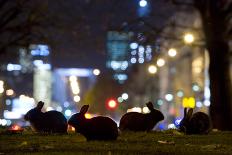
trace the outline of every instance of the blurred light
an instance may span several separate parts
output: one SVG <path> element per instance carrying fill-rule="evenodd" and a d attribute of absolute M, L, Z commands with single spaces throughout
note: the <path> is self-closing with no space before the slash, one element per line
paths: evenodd
<path fill-rule="evenodd" d="M 184 97 L 186 98 L 183 98 L 182 102 L 182 106 L 185 108 L 189 108 L 187 107 L 191 108 L 195 108 L 195 103 L 196 105 L 195 100 L 195 98 L 193 97 L 189 97 L 191 98 Z"/>
<path fill-rule="evenodd" d="M 171 94 L 167 94 L 166 93 L 165 98 L 167 101 L 172 101 L 173 99 L 173 95 Z"/>
<path fill-rule="evenodd" d="M 131 62 L 132 64 L 136 63 L 137 59 L 136 61 L 136 58 L 131 58 Z"/>
<path fill-rule="evenodd" d="M 65 115 L 68 117 L 72 115 L 72 114 L 71 110 L 67 109 L 66 111 L 65 109 Z"/>
<path fill-rule="evenodd" d="M 140 58 L 139 57 L 138 62 L 142 64 L 142 62 L 143 64 L 145 60 L 144 59 L 144 58 Z"/>
<path fill-rule="evenodd" d="M 9 105 L 7 106 L 11 105 L 11 100 L 10 99 L 6 99 L 6 105 Z"/>
<path fill-rule="evenodd" d="M 34 56 L 48 56 L 50 52 L 49 51 L 49 47 L 46 45 L 34 45 L 35 49 L 31 50 L 31 55 Z"/>
<path fill-rule="evenodd" d="M 177 96 L 181 98 L 182 97 L 184 96 L 184 92 L 180 90 L 177 92 Z"/>
<path fill-rule="evenodd" d="M 202 102 L 198 101 L 196 103 L 196 107 L 201 108 L 202 106 Z"/>
<path fill-rule="evenodd" d="M 65 108 L 69 107 L 70 103 L 69 105 L 69 102 L 65 101 L 67 102 L 64 102 L 64 106 Z"/>
<path fill-rule="evenodd" d="M 4 81 L 0 80 L 0 87 L 3 87 L 4 83 Z"/>
<path fill-rule="evenodd" d="M 136 112 L 141 113 L 142 111 L 143 110 L 139 107 L 134 107 L 132 108 L 127 110 L 127 112 Z"/>
<path fill-rule="evenodd" d="M 180 123 L 182 119 L 176 119 L 175 121 L 175 125 L 178 126 L 179 126 Z"/>
<path fill-rule="evenodd" d="M 185 43 L 190 44 L 194 41 L 194 36 L 192 34 L 188 33 L 184 35 L 184 39 Z"/>
<path fill-rule="evenodd" d="M 47 106 L 46 111 L 50 111 L 55 110 L 51 107 L 48 107 Z"/>
<path fill-rule="evenodd" d="M 190 97 L 188 100 L 189 104 L 188 102 L 189 105 L 189 108 L 195 108 L 195 98 L 194 97 Z"/>
<path fill-rule="evenodd" d="M 93 72 L 94 75 L 98 76 L 100 74 L 100 70 L 98 69 L 94 69 Z"/>
<path fill-rule="evenodd" d="M 133 49 L 133 50 L 138 48 L 138 44 L 134 42 L 130 44 L 130 48 Z"/>
<path fill-rule="evenodd" d="M 131 51 L 131 55 L 136 55 L 137 51 L 136 50 L 132 50 L 134 51 Z"/>
<path fill-rule="evenodd" d="M 10 121 L 12 120 L 7 120 L 7 126 L 10 126 L 12 122 Z"/>
<path fill-rule="evenodd" d="M 6 95 L 8 96 L 12 96 L 14 93 L 15 92 L 11 89 L 7 89 L 9 90 L 6 90 Z"/>
<path fill-rule="evenodd" d="M 168 124 L 168 129 L 176 129 L 176 128 L 175 124 Z"/>
<path fill-rule="evenodd" d="M 35 60 L 34 59 L 33 64 L 38 67 L 39 66 L 43 65 L 43 61 L 41 60 Z"/>
<path fill-rule="evenodd" d="M 122 95 L 122 99 L 127 100 L 128 98 L 129 97 L 127 93 L 123 93 Z"/>
<path fill-rule="evenodd" d="M 61 106 L 58 106 L 56 109 L 57 111 L 62 112 L 62 110 L 63 110 Z"/>
<path fill-rule="evenodd" d="M 171 57 L 175 57 L 177 53 L 176 49 L 172 48 L 168 50 L 168 55 Z"/>
<path fill-rule="evenodd" d="M 2 87 L 0 87 L 0 93 L 1 95 L 4 91 L 4 88 Z"/>
<path fill-rule="evenodd" d="M 2 126 L 6 126 L 7 124 L 7 120 L 5 119 L 1 119 L 1 124 Z"/>
<path fill-rule="evenodd" d="M 204 105 L 208 107 L 209 105 L 210 107 L 211 102 L 210 104 L 210 100 L 205 100 L 204 103 Z"/>
<path fill-rule="evenodd" d="M 145 0 L 140 0 L 139 4 L 141 8 L 142 7 L 146 7 L 147 5 L 147 1 Z"/>
<path fill-rule="evenodd" d="M 150 111 L 148 107 L 143 107 L 142 111 L 143 109 L 143 113 L 149 113 Z"/>
<path fill-rule="evenodd" d="M 87 114 L 86 112 L 85 117 L 86 119 L 90 119 L 94 117 L 90 114 L 88 112 Z"/>
<path fill-rule="evenodd" d="M 114 99 L 110 99 L 107 103 L 107 106 L 108 108 L 113 110 L 114 109 L 117 107 L 117 103 Z"/>
<path fill-rule="evenodd" d="M 22 66 L 18 64 L 8 64 L 7 67 L 7 71 L 18 71 L 22 69 Z"/>
<path fill-rule="evenodd" d="M 77 77 L 73 75 L 69 77 L 69 80 L 70 82 L 77 81 Z"/>
<path fill-rule="evenodd" d="M 128 62 L 127 61 L 123 61 L 121 65 L 121 70 L 126 70 L 128 66 Z"/>
<path fill-rule="evenodd" d="M 117 99 L 119 103 L 122 103 L 123 102 L 123 98 L 122 97 L 118 97 L 118 99 Z"/>
<path fill-rule="evenodd" d="M 164 66 L 165 64 L 165 60 L 161 58 L 160 57 L 157 61 L 157 66 L 160 67 Z"/>
<path fill-rule="evenodd" d="M 210 99 L 210 95 L 211 96 L 209 87 L 205 87 L 204 96 L 206 99 Z"/>
<path fill-rule="evenodd" d="M 19 125 L 15 124 L 11 126 L 10 130 L 11 130 L 15 131 L 22 130 L 22 129 Z"/>
<path fill-rule="evenodd" d="M 74 100 L 75 102 L 79 102 L 81 98 L 79 97 L 81 96 L 76 95 L 75 97 L 74 95 Z"/>
<path fill-rule="evenodd" d="M 192 90 L 196 92 L 198 92 L 200 89 L 200 87 L 196 84 L 195 83 L 192 87 Z"/>
<path fill-rule="evenodd" d="M 149 73 L 154 74 L 157 72 L 157 67 L 154 65 L 150 65 L 148 68 Z"/>
<path fill-rule="evenodd" d="M 157 100 L 157 104 L 160 106 L 164 104 L 162 103 L 164 103 L 162 99 L 158 99 L 160 100 Z"/>

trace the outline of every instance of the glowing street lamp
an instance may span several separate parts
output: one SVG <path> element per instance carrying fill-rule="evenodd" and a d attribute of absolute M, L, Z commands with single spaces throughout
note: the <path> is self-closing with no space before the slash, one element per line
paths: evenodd
<path fill-rule="evenodd" d="M 140 0 L 139 4 L 141 8 L 142 7 L 146 7 L 147 5 L 147 1 L 145 0 Z"/>
<path fill-rule="evenodd" d="M 157 61 L 157 66 L 160 67 L 164 66 L 165 64 L 165 60 L 161 58 L 160 57 Z"/>
<path fill-rule="evenodd" d="M 100 70 L 98 69 L 94 69 L 93 72 L 94 75 L 98 76 L 100 74 Z"/>
<path fill-rule="evenodd" d="M 155 74 L 157 71 L 157 67 L 154 65 L 150 65 L 148 68 L 148 72 L 151 74 Z"/>
<path fill-rule="evenodd" d="M 175 57 L 177 53 L 176 49 L 174 48 L 170 48 L 168 51 L 168 55 L 171 57 Z"/>
<path fill-rule="evenodd" d="M 194 36 L 190 33 L 188 33 L 184 35 L 184 41 L 186 44 L 190 44 L 194 42 Z"/>

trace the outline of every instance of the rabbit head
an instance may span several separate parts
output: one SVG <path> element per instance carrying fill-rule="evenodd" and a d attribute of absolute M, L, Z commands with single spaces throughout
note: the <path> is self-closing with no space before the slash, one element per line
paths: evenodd
<path fill-rule="evenodd" d="M 154 117 L 155 118 L 159 121 L 163 120 L 164 118 L 164 116 L 161 111 L 158 110 L 154 108 L 153 104 L 151 103 L 153 102 L 149 102 L 147 103 L 146 104 L 146 105 L 150 111 L 151 113 Z"/>
<path fill-rule="evenodd" d="M 44 102 L 40 101 L 35 108 L 32 109 L 25 114 L 24 119 L 27 121 L 32 121 L 38 118 L 42 113 L 41 111 L 44 105 Z"/>
<path fill-rule="evenodd" d="M 89 109 L 89 105 L 85 105 L 81 107 L 80 112 L 73 115 L 71 117 L 68 122 L 68 124 L 69 124 L 74 127 L 75 127 L 78 132 L 78 127 L 76 126 L 81 126 L 86 121 L 85 114 L 88 110 Z"/>
<path fill-rule="evenodd" d="M 190 122 L 192 117 L 193 111 L 193 110 L 191 107 L 189 110 L 186 108 L 184 108 L 184 116 L 179 125 L 180 132 L 181 131 L 186 133 L 190 126 Z"/>
<path fill-rule="evenodd" d="M 211 127 L 211 122 L 210 117 L 206 114 L 202 112 L 197 112 L 193 114 L 193 110 L 191 107 L 188 111 L 186 107 L 184 110 L 184 117 L 181 121 L 179 126 L 179 130 L 187 134 L 206 134 L 210 131 Z"/>
<path fill-rule="evenodd" d="M 44 105 L 44 102 L 40 101 L 36 107 L 28 111 L 24 117 L 25 120 L 30 122 L 31 127 L 34 131 L 39 132 L 59 133 L 66 133 L 67 131 L 67 120 L 62 113 L 54 110 L 53 111 L 49 111 L 44 113 L 41 111 Z"/>

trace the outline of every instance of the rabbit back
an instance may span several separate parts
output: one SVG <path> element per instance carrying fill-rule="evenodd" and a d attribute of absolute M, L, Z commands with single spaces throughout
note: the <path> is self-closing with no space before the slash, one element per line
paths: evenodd
<path fill-rule="evenodd" d="M 148 123 L 149 125 L 148 121 L 149 121 L 147 117 L 144 114 L 136 112 L 131 112 L 124 114 L 120 120 L 120 123 L 119 128 L 122 132 L 124 130 L 139 131 L 143 131 L 150 130 L 150 126 L 149 128 Z"/>
<path fill-rule="evenodd" d="M 202 112 L 196 112 L 192 117 L 190 121 L 189 133 L 194 134 L 206 134 L 210 131 L 211 127 L 211 123 L 210 119 L 208 115 Z"/>
<path fill-rule="evenodd" d="M 80 129 L 78 131 L 82 134 L 88 139 L 86 140 L 113 140 L 117 139 L 118 135 L 118 130 L 117 125 L 113 120 L 108 117 L 100 116 L 90 119 L 87 119 L 86 122 L 78 127 L 76 127 Z"/>
<path fill-rule="evenodd" d="M 60 133 L 64 133 L 67 132 L 67 120 L 64 115 L 60 112 L 56 111 L 49 111 L 45 113 L 44 112 L 44 116 L 45 128 L 47 128 L 52 132 Z"/>

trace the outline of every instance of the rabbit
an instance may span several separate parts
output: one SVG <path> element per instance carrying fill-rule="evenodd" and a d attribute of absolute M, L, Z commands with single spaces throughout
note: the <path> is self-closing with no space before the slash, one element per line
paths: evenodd
<path fill-rule="evenodd" d="M 88 111 L 89 105 L 84 105 L 83 107 L 82 105 L 80 112 L 73 115 L 71 117 L 68 121 L 68 124 L 74 127 L 76 132 L 77 132 L 83 135 L 88 140 L 86 141 L 95 140 L 116 140 L 118 136 L 118 130 L 117 125 L 112 119 L 108 117 L 100 116 L 94 117 L 90 119 L 86 119 L 85 117 L 85 113 Z"/>
<path fill-rule="evenodd" d="M 24 117 L 25 120 L 30 122 L 31 126 L 32 129 L 37 132 L 41 132 L 58 133 L 67 133 L 67 126 L 68 128 L 67 120 L 64 115 L 60 112 L 56 111 L 49 111 L 44 113 L 40 111 L 44 105 L 44 102 L 40 101 L 35 108 L 32 109 L 27 112 Z"/>
<path fill-rule="evenodd" d="M 193 114 L 193 108 L 190 108 L 189 110 L 186 108 L 184 108 L 184 117 L 181 121 L 179 125 L 179 129 L 180 131 L 185 133 L 186 134 L 208 134 L 211 129 L 211 122 L 210 117 L 206 114 L 202 112 L 197 112 Z"/>
<path fill-rule="evenodd" d="M 150 113 L 146 114 L 144 114 L 136 112 L 131 112 L 124 114 L 120 120 L 120 123 L 119 128 L 122 132 L 124 130 L 139 131 L 149 131 L 153 129 L 156 124 L 160 121 L 164 119 L 164 115 L 159 110 L 155 109 L 154 108 L 152 102 L 149 102 L 146 104 L 150 111 Z"/>

